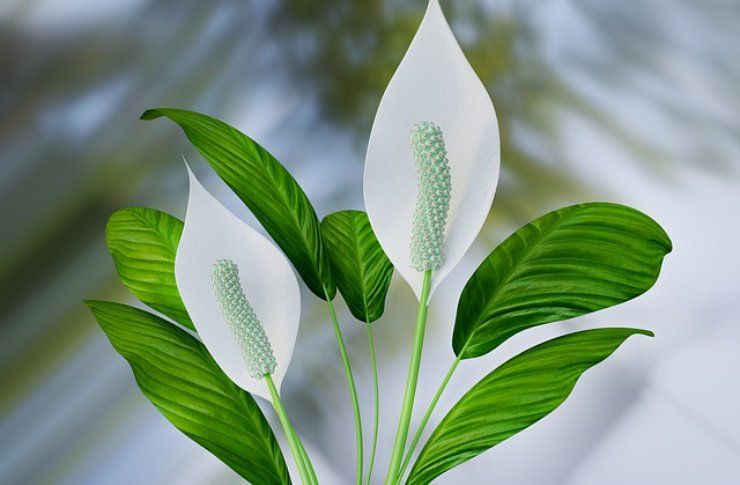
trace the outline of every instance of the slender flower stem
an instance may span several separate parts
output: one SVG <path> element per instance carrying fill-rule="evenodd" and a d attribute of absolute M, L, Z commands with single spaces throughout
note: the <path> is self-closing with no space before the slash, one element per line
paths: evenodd
<path fill-rule="evenodd" d="M 359 402 L 352 370 L 348 354 L 331 299 L 327 296 L 327 302 L 341 356 L 343 362 L 353 407 L 356 437 L 357 462 L 356 473 L 356 485 L 362 485 L 363 471 L 363 448 L 362 425 Z"/>
<path fill-rule="evenodd" d="M 412 413 L 420 365 L 425 330 L 427 317 L 428 303 L 432 277 L 432 271 L 425 271 L 424 273 L 421 296 L 419 303 L 414 340 L 414 345 L 409 365 L 407 379 L 398 427 L 386 479 L 386 484 L 394 484 L 398 476 L 406 442 Z"/>
<path fill-rule="evenodd" d="M 279 395 L 270 374 L 266 374 L 264 377 L 272 398 L 273 405 L 282 425 L 283 429 L 301 478 L 302 482 L 307 485 L 313 485 L 311 478 L 311 473 L 308 471 L 304 457 L 305 450 L 302 450 L 302 446 L 299 441 L 295 432 Z"/>
<path fill-rule="evenodd" d="M 366 481 L 366 485 L 370 485 L 376 452 L 378 436 L 379 422 L 379 384 L 377 360 L 372 331 L 372 326 L 368 323 L 366 327 L 367 331 L 370 356 L 374 382 L 374 415 L 373 434 L 370 457 Z"/>
<path fill-rule="evenodd" d="M 464 349 L 451 365 L 429 405 L 421 422 L 415 434 L 409 447 L 398 474 L 398 481 L 399 483 L 411 459 L 415 449 L 430 418 L 441 396 L 460 362 L 462 359 Z"/>
<path fill-rule="evenodd" d="M 310 476 L 312 485 L 318 485 L 318 480 L 309 457 L 295 429 L 291 423 L 291 431 L 298 445 L 299 449 L 304 466 L 308 472 Z"/>

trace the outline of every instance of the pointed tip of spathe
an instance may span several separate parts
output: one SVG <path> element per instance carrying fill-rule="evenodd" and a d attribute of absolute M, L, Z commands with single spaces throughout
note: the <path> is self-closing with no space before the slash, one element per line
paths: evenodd
<path fill-rule="evenodd" d="M 189 185 L 189 193 L 191 198 L 193 193 L 196 190 L 202 189 L 205 190 L 201 183 L 197 177 L 194 173 L 189 163 L 185 158 L 184 154 L 180 154 L 188 175 Z"/>
<path fill-rule="evenodd" d="M 183 162 L 185 166 L 190 179 L 195 178 L 195 177 L 187 160 L 185 156 L 181 153 L 182 162 Z"/>
<path fill-rule="evenodd" d="M 440 43 L 454 46 L 453 49 L 458 51 L 464 58 L 465 56 L 453 31 L 438 0 L 430 0 L 421 23 L 418 28 L 415 38 L 418 37 L 429 39 L 436 44 Z M 440 45 L 439 48 L 444 50 L 444 46 Z M 472 67 L 466 62 L 472 71 Z"/>
<path fill-rule="evenodd" d="M 425 13 L 425 17 L 430 17 L 431 15 L 435 15 L 445 19 L 444 13 L 438 0 L 429 0 L 427 8 Z"/>
<path fill-rule="evenodd" d="M 185 222 L 186 227 L 189 219 L 188 215 L 199 206 L 205 204 L 204 207 L 208 207 L 208 211 L 219 210 L 228 210 L 219 203 L 215 198 L 203 185 L 195 174 L 185 156 L 181 154 L 183 162 L 187 172 L 188 178 L 188 195 Z"/>

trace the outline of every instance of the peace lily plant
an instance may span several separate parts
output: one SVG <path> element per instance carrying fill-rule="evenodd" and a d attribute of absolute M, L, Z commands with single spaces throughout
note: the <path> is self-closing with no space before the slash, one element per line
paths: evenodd
<path fill-rule="evenodd" d="M 253 396 L 272 403 L 302 483 L 319 484 L 312 462 L 283 405 L 280 388 L 293 354 L 300 314 L 300 292 L 293 269 L 315 296 L 325 301 L 347 381 L 356 438 L 356 484 L 371 483 L 378 441 L 378 379 L 373 326 L 382 316 L 393 269 L 409 284 L 419 301 L 405 391 L 400 403 L 395 439 L 380 445 L 390 456 L 384 483 L 425 484 L 526 428 L 556 409 L 568 396 L 583 373 L 612 354 L 632 334 L 652 335 L 650 331 L 627 328 L 602 328 L 569 333 L 526 350 L 488 373 L 453 405 L 417 453 L 417 445 L 444 390 L 461 361 L 484 356 L 511 337 L 534 326 L 565 320 L 625 302 L 647 291 L 657 279 L 664 256 L 671 251 L 671 241 L 658 224 L 636 209 L 609 203 L 586 203 L 555 210 L 525 225 L 494 249 L 472 275 L 460 295 L 453 329 L 451 366 L 411 435 L 411 415 L 419 410 L 415 398 L 430 299 L 442 280 L 453 271 L 482 228 L 494 196 L 499 172 L 500 145 L 495 111 L 487 93 L 457 43 L 436 0 L 431 0 L 416 36 L 382 98 L 370 136 L 365 167 L 364 196 L 367 211 L 339 211 L 319 220 L 308 198 L 292 176 L 267 150 L 234 128 L 214 118 L 181 109 L 152 109 L 141 115 L 146 120 L 165 117 L 178 124 L 199 153 L 255 215 L 272 242 L 231 213 L 201 185 L 189 168 L 190 192 L 185 222 L 155 209 L 136 207 L 116 211 L 107 223 L 106 240 L 118 274 L 132 293 L 162 316 L 119 304 L 99 301 L 86 302 L 117 351 L 129 362 L 141 391 L 175 426 L 253 484 L 292 482 L 277 438 Z M 333 303 L 338 289 L 353 316 L 366 326 L 374 378 L 374 402 L 359 402 L 349 355 Z M 374 418 L 370 439 L 363 434 L 361 408 L 371 406 Z"/>

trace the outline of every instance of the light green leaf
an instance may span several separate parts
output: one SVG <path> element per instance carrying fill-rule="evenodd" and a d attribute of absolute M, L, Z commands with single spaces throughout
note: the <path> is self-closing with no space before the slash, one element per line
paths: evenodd
<path fill-rule="evenodd" d="M 157 210 L 141 207 L 132 207 L 119 210 L 112 214 L 106 227 L 106 242 L 117 271 L 123 282 L 137 298 L 149 306 L 189 328 L 194 329 L 193 324 L 183 304 L 175 282 L 174 265 L 177 248 L 183 229 L 183 222 L 173 216 Z"/>
<path fill-rule="evenodd" d="M 407 484 L 426 484 L 452 468 L 480 454 L 540 420 L 554 410 L 568 397 L 579 378 L 585 371 L 607 358 L 631 335 L 640 334 L 652 336 L 651 332 L 637 329 L 617 328 L 605 328 L 578 332 L 559 337 L 529 349 L 506 362 L 478 382 L 460 399 L 443 419 L 431 436 L 418 457 L 410 473 Z"/>
<path fill-rule="evenodd" d="M 459 300 L 453 338 L 453 349 L 456 355 L 471 358 L 486 354 L 516 333 L 538 325 L 572 318 L 616 305 L 642 294 L 654 284 L 659 274 L 664 256 L 672 250 L 671 241 L 661 227 L 645 214 L 629 207 L 607 203 L 590 203 L 566 207 L 545 215 L 522 227 L 495 249 L 477 269 L 466 285 Z"/>
<path fill-rule="evenodd" d="M 268 423 L 251 395 L 237 386 L 226 377 L 202 344 L 185 331 L 149 313 L 120 304 L 100 301 L 86 301 L 88 306 L 114 347 L 130 364 L 136 381 L 143 393 L 172 424 L 189 437 L 215 455 L 244 478 L 254 484 L 290 484 L 289 474 L 278 444 Z"/>
<path fill-rule="evenodd" d="M 382 316 L 386 298 L 393 271 L 393 267 L 377 240 L 364 211 L 346 210 L 333 213 L 324 218 L 321 224 L 321 228 L 337 286 L 353 315 L 363 322 L 371 323 Z"/>
<path fill-rule="evenodd" d="M 248 207 L 292 263 L 308 287 L 319 297 L 332 299 L 337 294 L 329 263 L 324 248 L 317 216 L 307 196 L 288 171 L 268 152 L 253 140 L 236 129 L 214 118 L 187 110 L 163 108 L 147 110 L 140 119 L 149 120 L 165 116 L 180 126 L 190 141 L 216 172 Z"/>

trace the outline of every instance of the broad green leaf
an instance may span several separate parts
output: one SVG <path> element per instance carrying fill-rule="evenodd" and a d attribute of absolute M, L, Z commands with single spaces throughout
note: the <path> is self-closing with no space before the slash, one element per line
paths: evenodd
<path fill-rule="evenodd" d="M 185 331 L 152 314 L 120 304 L 100 301 L 86 301 L 88 306 L 114 347 L 130 364 L 136 381 L 143 393 L 172 424 L 189 437 L 215 455 L 244 478 L 254 484 L 290 484 L 289 474 L 278 444 L 270 427 L 254 399 L 227 378 L 201 343 Z"/>
<path fill-rule="evenodd" d="M 631 335 L 640 334 L 652 336 L 651 332 L 637 329 L 617 328 L 605 328 L 577 332 L 553 339 L 529 349 L 506 362 L 485 377 L 470 389 L 453 407 L 436 428 L 420 453 L 410 473 L 407 484 L 426 484 L 452 468 L 480 454 L 540 420 L 558 407 L 569 396 L 580 376 L 587 370 L 607 358 Z"/>
<path fill-rule="evenodd" d="M 333 213 L 324 218 L 321 224 L 321 228 L 337 286 L 353 315 L 363 322 L 372 323 L 383 315 L 386 297 L 394 268 L 377 241 L 365 212 L 353 210 L 346 210 Z"/>
<path fill-rule="evenodd" d="M 459 300 L 453 336 L 454 354 L 469 358 L 484 355 L 518 332 L 542 324 L 565 320 L 619 304 L 642 294 L 654 284 L 659 274 L 664 256 L 672 250 L 671 241 L 661 227 L 645 214 L 629 207 L 607 203 L 590 203 L 566 207 L 547 214 L 520 228 L 493 251 L 477 269 L 466 285 Z"/>
<path fill-rule="evenodd" d="M 144 303 L 189 328 L 194 329 L 193 324 L 183 304 L 175 282 L 174 265 L 177 248 L 183 229 L 183 222 L 176 218 L 158 210 L 141 207 L 132 207 L 119 210 L 112 214 L 106 227 L 106 242 L 119 276 L 132 293 Z"/>
<path fill-rule="evenodd" d="M 317 216 L 307 196 L 289 172 L 268 152 L 253 140 L 236 129 L 212 117 L 186 110 L 163 108 L 146 110 L 140 119 L 150 120 L 165 116 L 180 126 L 189 140 L 217 173 L 247 206 L 286 255 L 313 293 L 323 299 L 331 299 L 337 294 L 329 262 L 324 248 Z"/>

